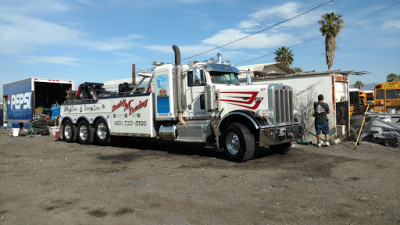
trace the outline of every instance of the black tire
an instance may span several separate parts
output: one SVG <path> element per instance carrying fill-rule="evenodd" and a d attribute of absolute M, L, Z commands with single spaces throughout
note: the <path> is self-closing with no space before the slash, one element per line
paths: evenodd
<path fill-rule="evenodd" d="M 92 126 L 85 120 L 82 120 L 82 121 L 78 123 L 77 132 L 77 139 L 79 143 L 84 144 L 92 144 L 94 140 L 94 130 Z"/>
<path fill-rule="evenodd" d="M 253 135 L 250 131 L 245 125 L 238 123 L 231 123 L 223 133 L 222 139 L 222 143 L 224 148 L 225 153 L 229 160 L 240 162 L 248 160 L 253 158 L 255 150 L 255 139 Z"/>
<path fill-rule="evenodd" d="M 295 145 L 290 142 L 286 143 L 284 143 L 276 145 L 272 145 L 268 147 L 273 151 L 280 153 L 286 153 L 292 149 L 293 149 L 294 146 Z"/>
<path fill-rule="evenodd" d="M 73 124 L 71 120 L 65 120 L 62 125 L 62 134 L 63 140 L 70 143 L 75 142 L 76 142 L 77 138 L 77 127 Z"/>
<path fill-rule="evenodd" d="M 110 142 L 110 135 L 107 123 L 103 120 L 105 119 L 100 119 L 95 123 L 94 132 L 94 137 L 97 144 L 102 145 L 108 145 Z"/>

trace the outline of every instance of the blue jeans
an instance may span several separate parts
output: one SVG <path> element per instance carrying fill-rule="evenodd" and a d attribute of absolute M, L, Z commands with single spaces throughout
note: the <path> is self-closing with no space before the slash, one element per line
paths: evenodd
<path fill-rule="evenodd" d="M 319 123 L 315 123 L 315 125 L 316 135 L 320 135 L 322 130 L 323 135 L 324 134 L 329 134 L 329 124 L 327 120 L 327 122 Z"/>

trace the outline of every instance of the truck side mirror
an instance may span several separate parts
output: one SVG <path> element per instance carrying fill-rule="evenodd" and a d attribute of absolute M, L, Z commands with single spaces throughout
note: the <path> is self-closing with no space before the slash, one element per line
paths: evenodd
<path fill-rule="evenodd" d="M 195 79 L 194 80 L 202 78 L 201 77 L 201 73 L 200 68 L 195 68 L 197 67 L 193 68 L 193 74 Z"/>
<path fill-rule="evenodd" d="M 203 71 L 199 68 L 195 68 L 197 67 L 193 68 L 193 84 L 196 86 L 203 86 L 207 83 L 205 78 L 204 71 Z"/>

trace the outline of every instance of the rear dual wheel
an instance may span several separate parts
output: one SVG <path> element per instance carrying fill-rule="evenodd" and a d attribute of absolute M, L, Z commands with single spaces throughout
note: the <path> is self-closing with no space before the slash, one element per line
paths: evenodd
<path fill-rule="evenodd" d="M 62 124 L 62 132 L 63 140 L 70 143 L 75 142 L 77 138 L 77 127 L 71 122 L 73 121 L 66 119 Z"/>
<path fill-rule="evenodd" d="M 85 120 L 82 120 L 82 121 L 78 123 L 78 127 L 77 129 L 78 133 L 77 138 L 78 142 L 82 144 L 92 144 L 94 140 L 94 130 L 92 126 Z"/>
<path fill-rule="evenodd" d="M 110 136 L 108 126 L 104 119 L 100 119 L 95 123 L 94 132 L 94 137 L 96 142 L 101 145 L 106 145 L 110 143 Z"/>
<path fill-rule="evenodd" d="M 75 142 L 77 141 L 78 143 L 85 144 L 92 144 L 94 139 L 94 130 L 86 120 L 83 120 L 77 124 L 79 125 L 77 126 L 76 127 L 70 119 L 66 120 L 62 123 L 62 131 L 63 140 L 70 143 Z"/>

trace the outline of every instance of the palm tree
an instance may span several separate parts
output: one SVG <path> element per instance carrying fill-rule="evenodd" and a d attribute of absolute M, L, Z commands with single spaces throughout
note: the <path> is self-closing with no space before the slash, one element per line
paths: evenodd
<path fill-rule="evenodd" d="M 293 70 L 298 73 L 300 72 L 304 72 L 303 71 L 300 67 L 293 67 L 295 68 L 290 68 Z"/>
<path fill-rule="evenodd" d="M 394 73 L 391 73 L 387 75 L 387 82 L 392 82 L 399 81 L 400 75 L 398 75 Z"/>
<path fill-rule="evenodd" d="M 276 62 L 280 62 L 287 66 L 288 67 L 292 64 L 294 55 L 292 54 L 292 50 L 288 49 L 290 48 L 284 47 L 283 46 L 279 48 L 273 53 L 277 56 L 274 58 Z"/>
<path fill-rule="evenodd" d="M 322 16 L 323 20 L 321 20 L 318 22 L 320 25 L 320 30 L 323 36 L 325 36 L 325 44 L 326 62 L 328 66 L 329 71 L 332 66 L 335 58 L 336 42 L 336 38 L 339 33 L 343 27 L 344 23 L 342 19 L 341 20 L 342 15 L 335 13 L 331 12 L 333 13 L 327 13 L 323 15 Z"/>
<path fill-rule="evenodd" d="M 354 88 L 356 88 L 361 89 L 359 88 L 364 87 L 364 83 L 360 81 L 356 81 L 355 85 L 354 83 Z"/>

